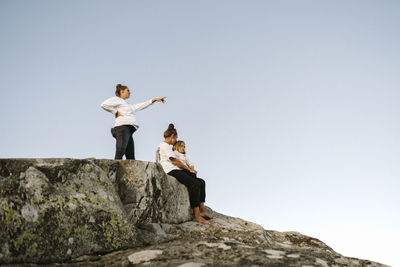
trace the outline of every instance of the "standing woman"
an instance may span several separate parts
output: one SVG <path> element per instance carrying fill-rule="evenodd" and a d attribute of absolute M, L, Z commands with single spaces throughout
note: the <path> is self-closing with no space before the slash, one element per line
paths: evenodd
<path fill-rule="evenodd" d="M 111 129 L 112 136 L 116 139 L 116 148 L 115 159 L 122 159 L 123 155 L 125 155 L 127 159 L 135 159 L 134 147 L 134 143 L 132 135 L 139 127 L 138 123 L 136 119 L 135 112 L 146 108 L 155 102 L 160 102 L 165 103 L 165 97 L 152 99 L 142 103 L 136 104 L 129 104 L 125 101 L 130 97 L 130 90 L 126 85 L 117 84 L 115 94 L 117 95 L 106 100 L 100 105 L 103 109 L 115 115 L 115 121 L 114 128 Z"/>
<path fill-rule="evenodd" d="M 205 199 L 205 181 L 190 174 L 197 174 L 195 170 L 188 167 L 177 158 L 171 147 L 173 145 L 177 142 L 178 134 L 173 124 L 169 124 L 168 129 L 164 133 L 165 141 L 158 146 L 158 151 L 160 159 L 160 163 L 167 174 L 172 176 L 187 187 L 189 194 L 190 205 L 193 208 L 194 216 L 193 220 L 205 224 L 210 224 L 206 219 L 211 219 L 214 217 L 207 213 L 204 205 Z"/>

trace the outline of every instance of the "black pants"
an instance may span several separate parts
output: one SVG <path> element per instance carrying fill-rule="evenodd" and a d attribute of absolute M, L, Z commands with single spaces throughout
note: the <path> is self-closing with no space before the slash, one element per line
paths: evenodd
<path fill-rule="evenodd" d="M 202 178 L 197 178 L 195 174 L 189 172 L 184 170 L 173 170 L 168 173 L 168 174 L 176 178 L 178 181 L 186 186 L 189 192 L 189 194 L 190 204 L 192 208 L 197 207 L 199 207 L 201 202 L 205 202 L 205 182 Z"/>
<path fill-rule="evenodd" d="M 111 129 L 112 136 L 116 139 L 116 147 L 115 158 L 113 159 L 122 159 L 123 155 L 125 155 L 127 160 L 128 159 L 135 159 L 134 147 L 134 143 L 132 135 L 136 130 L 136 128 L 132 125 L 120 125 L 122 126 L 118 126 Z"/>

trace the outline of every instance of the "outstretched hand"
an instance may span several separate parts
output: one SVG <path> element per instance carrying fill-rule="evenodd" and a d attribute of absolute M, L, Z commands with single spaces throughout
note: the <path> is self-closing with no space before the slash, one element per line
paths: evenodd
<path fill-rule="evenodd" d="M 163 98 L 156 98 L 152 100 L 153 104 L 155 102 L 160 102 L 165 103 L 166 101 L 166 97 L 161 97 Z"/>

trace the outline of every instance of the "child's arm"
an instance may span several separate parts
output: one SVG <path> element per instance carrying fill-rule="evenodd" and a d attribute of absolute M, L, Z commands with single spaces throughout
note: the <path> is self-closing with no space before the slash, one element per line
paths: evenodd
<path fill-rule="evenodd" d="M 196 171 L 191 169 L 188 167 L 178 159 L 173 157 L 170 157 L 169 159 L 172 163 L 173 164 L 178 167 L 182 169 L 186 170 L 193 173 L 197 173 Z"/>
<path fill-rule="evenodd" d="M 189 159 L 187 155 L 185 153 L 185 163 L 188 165 L 191 170 L 195 171 L 194 166 L 190 160 Z"/>

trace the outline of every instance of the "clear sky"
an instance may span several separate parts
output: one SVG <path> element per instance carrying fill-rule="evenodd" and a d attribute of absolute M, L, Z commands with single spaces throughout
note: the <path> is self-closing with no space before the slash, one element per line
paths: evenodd
<path fill-rule="evenodd" d="M 114 95 L 116 83 L 126 84 L 133 91 L 129 101 L 137 103 L 156 97 L 167 96 L 167 104 L 156 103 L 147 109 L 136 113 L 141 128 L 134 134 L 137 160 L 153 161 L 157 145 L 162 141 L 162 134 L 170 122 L 174 123 L 181 139 L 185 140 L 188 154 L 207 184 L 207 204 L 217 211 L 261 224 L 264 228 L 282 231 L 296 231 L 318 238 L 343 255 L 373 260 L 399 267 L 398 249 L 400 214 L 400 140 L 399 114 L 400 110 L 400 1 L 393 0 L 283 1 L 232 0 L 176 1 L 102 1 L 94 0 L 42 1 L 0 0 L 0 109 L 1 119 L 0 158 L 40 157 L 113 158 L 116 144 L 110 133 L 114 117 L 100 108 L 101 102 Z"/>

